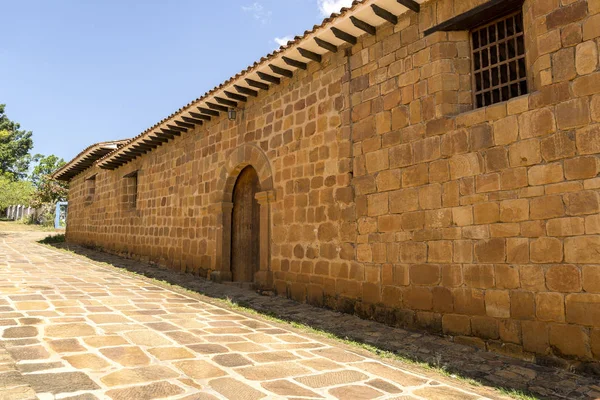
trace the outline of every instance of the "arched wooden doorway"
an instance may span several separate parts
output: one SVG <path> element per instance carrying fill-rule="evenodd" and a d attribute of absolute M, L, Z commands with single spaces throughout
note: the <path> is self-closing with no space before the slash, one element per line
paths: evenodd
<path fill-rule="evenodd" d="M 260 190 L 260 183 L 256 170 L 251 166 L 247 166 L 240 173 L 234 186 L 232 198 L 233 206 L 231 222 L 231 266 L 232 280 L 236 282 L 253 282 L 255 273 L 259 270 L 260 232 L 260 212 L 259 205 L 255 197 Z"/>

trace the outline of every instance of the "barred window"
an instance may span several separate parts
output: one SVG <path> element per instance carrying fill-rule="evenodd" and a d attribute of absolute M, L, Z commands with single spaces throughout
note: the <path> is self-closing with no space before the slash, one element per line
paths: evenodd
<path fill-rule="evenodd" d="M 475 107 L 478 108 L 504 101 L 528 93 L 525 57 L 525 47 L 523 31 L 523 20 L 522 13 L 520 10 L 471 30 L 472 63 L 473 75 L 473 98 Z"/>

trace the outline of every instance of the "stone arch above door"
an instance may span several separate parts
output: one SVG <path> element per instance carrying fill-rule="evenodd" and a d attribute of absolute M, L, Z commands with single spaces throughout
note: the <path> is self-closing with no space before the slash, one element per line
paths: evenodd
<path fill-rule="evenodd" d="M 261 191 L 257 193 L 255 197 L 260 207 L 259 271 L 255 275 L 254 283 L 258 288 L 268 289 L 272 288 L 272 273 L 270 269 L 271 209 L 271 204 L 274 200 L 275 194 L 273 187 L 273 178 L 271 166 L 265 153 L 259 147 L 249 144 L 244 144 L 228 153 L 226 164 L 222 167 L 218 180 L 217 195 L 210 210 L 215 213 L 217 221 L 217 235 L 216 252 L 211 279 L 218 281 L 232 281 L 231 266 L 231 242 L 232 236 L 231 227 L 233 203 L 232 198 L 235 184 L 242 170 L 248 166 L 252 166 L 258 176 Z"/>
<path fill-rule="evenodd" d="M 250 144 L 245 144 L 234 149 L 228 154 L 226 162 L 222 168 L 218 180 L 218 190 L 221 196 L 216 201 L 227 202 L 231 202 L 234 185 L 241 171 L 248 166 L 252 166 L 256 171 L 259 177 L 260 185 L 262 191 L 269 191 L 273 190 L 273 176 L 271 167 L 268 159 L 266 155 L 261 149 L 254 145 Z"/>

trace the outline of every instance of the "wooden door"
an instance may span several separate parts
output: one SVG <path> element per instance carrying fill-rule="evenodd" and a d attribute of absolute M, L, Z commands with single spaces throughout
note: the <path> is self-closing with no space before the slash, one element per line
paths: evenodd
<path fill-rule="evenodd" d="M 253 167 L 249 166 L 242 170 L 236 181 L 233 192 L 232 230 L 231 249 L 231 268 L 233 281 L 242 282 L 254 282 L 254 274 L 259 268 L 259 206 L 255 198 L 255 194 L 259 191 L 259 180 L 256 172 Z"/>

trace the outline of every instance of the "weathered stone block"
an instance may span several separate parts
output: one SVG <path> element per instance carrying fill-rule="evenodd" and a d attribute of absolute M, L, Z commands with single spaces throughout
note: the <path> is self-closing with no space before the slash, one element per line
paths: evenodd
<path fill-rule="evenodd" d="M 566 296 L 566 316 L 567 322 L 582 325 L 589 326 L 600 327 L 600 294 L 577 293 L 575 294 L 570 294 Z"/>
<path fill-rule="evenodd" d="M 536 293 L 536 316 L 540 321 L 565 322 L 564 297 L 561 293 Z"/>
<path fill-rule="evenodd" d="M 567 356 L 572 356 L 585 358 L 591 356 L 587 335 L 581 327 L 559 324 L 550 324 L 549 344 L 562 355 Z"/>
<path fill-rule="evenodd" d="M 562 261 L 563 257 L 563 250 L 562 241 L 558 239 L 549 237 L 543 237 L 531 241 L 530 248 L 530 258 L 533 263 L 557 263 Z"/>
<path fill-rule="evenodd" d="M 505 290 L 487 290 L 485 293 L 485 300 L 486 312 L 488 316 L 498 318 L 510 318 L 510 299 L 509 292 Z"/>
<path fill-rule="evenodd" d="M 505 261 L 506 257 L 506 253 L 505 238 L 493 238 L 486 240 L 482 240 L 475 242 L 475 246 L 474 251 L 476 261 L 484 263 L 500 263 Z"/>
<path fill-rule="evenodd" d="M 548 268 L 546 272 L 546 286 L 550 291 L 561 292 L 569 292 L 569 293 L 581 291 L 581 285 L 580 272 L 579 268 L 574 265 L 563 264 L 559 265 L 555 265 Z"/>

